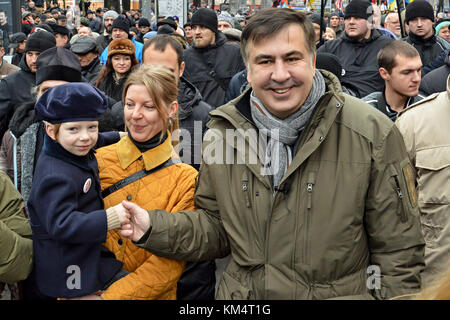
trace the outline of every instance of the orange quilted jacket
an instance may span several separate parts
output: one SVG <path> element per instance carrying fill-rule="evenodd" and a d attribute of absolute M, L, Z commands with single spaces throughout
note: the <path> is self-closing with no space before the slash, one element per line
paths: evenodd
<path fill-rule="evenodd" d="M 102 295 L 103 300 L 143 300 L 148 299 L 171 300 L 176 299 L 176 286 L 184 268 L 185 262 L 159 257 L 146 250 L 137 247 L 128 239 L 121 237 L 119 230 L 112 230 L 108 234 L 105 246 L 115 254 L 117 259 L 124 263 L 123 268 L 130 272 L 130 274 L 111 285 Z M 111 194 L 104 199 L 106 209 L 126 200 L 136 203 L 145 209 L 163 209 L 169 212 L 176 212 L 181 210 L 194 208 L 193 197 L 197 171 L 187 164 L 179 163 L 170 166 L 150 174 L 139 180 L 134 182 Z M 143 169 L 149 170 L 163 163 L 175 154 L 170 141 L 170 136 L 160 145 L 142 154 L 126 135 L 117 143 L 97 150 L 97 156 L 102 190 L 127 177 Z"/>

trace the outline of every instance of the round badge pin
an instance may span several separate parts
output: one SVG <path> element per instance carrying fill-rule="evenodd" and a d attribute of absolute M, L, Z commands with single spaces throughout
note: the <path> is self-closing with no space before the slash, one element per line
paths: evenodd
<path fill-rule="evenodd" d="M 83 188 L 83 192 L 86 193 L 88 192 L 91 186 L 92 181 L 91 178 L 88 178 L 85 183 Z"/>

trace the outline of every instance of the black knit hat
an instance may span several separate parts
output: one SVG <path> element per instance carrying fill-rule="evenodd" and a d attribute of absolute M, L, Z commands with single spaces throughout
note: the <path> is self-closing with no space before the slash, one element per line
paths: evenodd
<path fill-rule="evenodd" d="M 373 13 L 373 11 L 371 3 L 367 0 L 352 0 L 345 8 L 345 13 L 344 18 L 346 19 L 352 17 L 356 17 L 361 18 L 367 20 Z"/>
<path fill-rule="evenodd" d="M 138 22 L 138 26 L 141 27 L 150 27 L 150 23 L 148 19 L 144 18 L 140 18 Z"/>
<path fill-rule="evenodd" d="M 409 24 L 409 21 L 418 17 L 426 18 L 429 19 L 434 22 L 434 13 L 433 8 L 431 4 L 423 0 L 416 0 L 408 5 L 406 8 L 405 17 L 405 23 Z"/>
<path fill-rule="evenodd" d="M 320 52 L 316 54 L 316 68 L 319 69 L 323 69 L 328 71 L 332 73 L 338 77 L 338 79 L 341 79 L 342 75 L 342 67 L 341 63 L 339 59 L 336 55 L 329 53 L 324 52 Z"/>
<path fill-rule="evenodd" d="M 107 110 L 108 102 L 107 97 L 99 90 L 90 84 L 82 82 L 63 84 L 52 88 L 46 91 L 37 101 L 35 107 L 35 115 L 38 120 L 44 120 L 53 123 L 60 123 L 78 121 L 93 121 L 98 120 L 98 117 Z"/>
<path fill-rule="evenodd" d="M 194 13 L 191 19 L 191 24 L 192 26 L 199 25 L 207 28 L 211 30 L 215 33 L 219 32 L 218 31 L 218 21 L 216 13 L 212 10 L 207 8 L 200 8 Z"/>
<path fill-rule="evenodd" d="M 129 32 L 130 27 L 130 23 L 129 20 L 120 16 L 114 20 L 112 25 L 112 29 L 117 28 L 123 30 L 128 34 Z"/>
<path fill-rule="evenodd" d="M 36 73 L 36 86 L 47 80 L 61 80 L 71 82 L 80 82 L 82 79 L 80 62 L 76 55 L 67 49 L 58 46 L 48 49 L 41 53 L 36 61 L 37 70 Z"/>
<path fill-rule="evenodd" d="M 25 52 L 32 51 L 42 52 L 48 49 L 56 46 L 56 40 L 53 34 L 49 32 L 45 31 L 36 31 L 31 34 L 28 38 L 26 43 Z"/>

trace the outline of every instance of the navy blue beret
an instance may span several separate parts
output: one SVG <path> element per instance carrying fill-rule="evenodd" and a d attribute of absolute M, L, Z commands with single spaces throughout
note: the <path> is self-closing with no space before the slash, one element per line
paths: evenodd
<path fill-rule="evenodd" d="M 97 120 L 99 116 L 106 111 L 108 103 L 107 98 L 102 92 L 88 83 L 77 82 L 65 84 L 54 87 L 48 90 L 40 97 L 35 106 L 35 114 L 38 120 L 44 120 L 53 123 L 59 123 L 81 121 L 92 121 Z"/>

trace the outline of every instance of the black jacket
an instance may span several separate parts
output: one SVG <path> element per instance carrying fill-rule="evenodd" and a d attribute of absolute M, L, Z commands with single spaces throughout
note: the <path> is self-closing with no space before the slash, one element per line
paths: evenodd
<path fill-rule="evenodd" d="M 347 87 L 352 89 L 357 95 L 357 97 L 361 98 L 375 91 L 380 91 L 384 86 L 384 82 L 379 73 L 377 62 L 377 54 L 382 47 L 394 40 L 382 35 L 378 30 L 373 29 L 369 38 L 361 41 L 356 41 L 349 37 L 346 33 L 341 37 L 335 40 L 328 41 L 317 50 L 317 52 L 326 52 L 331 53 L 337 56 L 341 62 L 344 73 L 341 79 L 341 83 Z"/>
<path fill-rule="evenodd" d="M 35 86 L 35 73 L 32 73 L 28 66 L 24 55 L 19 65 L 21 69 L 10 75 L 0 80 L 0 133 L 0 137 L 2 137 L 7 129 L 11 118 L 15 110 L 23 103 L 33 100 L 33 97 L 31 91 L 32 87 Z"/>
<path fill-rule="evenodd" d="M 239 46 L 228 42 L 225 36 L 221 31 L 216 34 L 216 42 L 212 45 L 205 48 L 201 48 L 191 47 L 185 50 L 184 55 L 184 59 L 186 66 L 184 73 L 184 77 L 196 87 L 198 88 L 204 100 L 214 108 L 222 105 L 224 101 L 225 93 L 232 77 L 237 73 L 245 68 L 240 52 Z"/>
<path fill-rule="evenodd" d="M 115 71 L 112 71 L 106 76 L 98 86 L 98 89 L 102 91 L 109 97 L 115 100 L 116 101 L 120 101 L 122 98 L 122 93 L 123 87 L 128 77 L 128 74 L 116 82 L 113 75 Z"/>
<path fill-rule="evenodd" d="M 383 91 L 378 92 L 374 92 L 361 99 L 377 109 L 387 116 L 394 122 L 397 118 L 398 113 L 390 108 L 390 107 L 387 103 L 383 88 Z M 404 108 L 406 108 L 411 105 L 425 98 L 419 94 L 418 96 L 412 97 L 408 99 Z"/>
<path fill-rule="evenodd" d="M 444 51 L 450 48 L 450 43 L 444 39 L 440 37 L 434 35 L 428 39 L 424 39 L 415 35 L 411 32 L 409 32 L 409 35 L 403 40 L 415 47 L 419 53 L 424 67 L 428 65 Z"/>
<path fill-rule="evenodd" d="M 424 96 L 428 96 L 434 93 L 446 91 L 447 85 L 447 79 L 450 73 L 450 59 L 449 61 L 450 52 L 447 50 L 447 56 L 445 59 L 445 64 L 442 66 L 432 71 L 423 77 L 419 90 Z"/>

